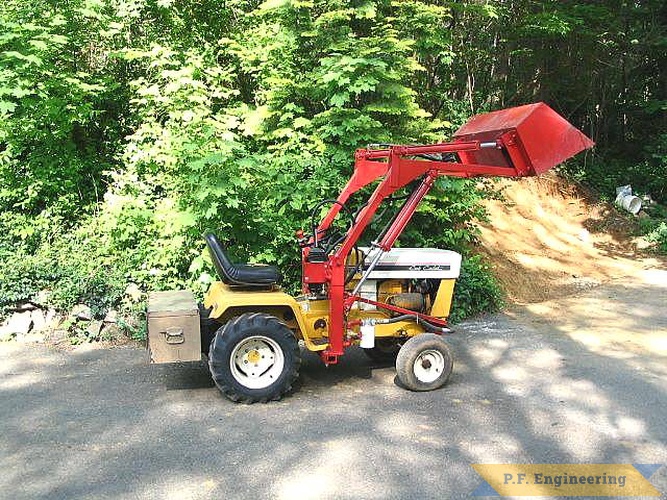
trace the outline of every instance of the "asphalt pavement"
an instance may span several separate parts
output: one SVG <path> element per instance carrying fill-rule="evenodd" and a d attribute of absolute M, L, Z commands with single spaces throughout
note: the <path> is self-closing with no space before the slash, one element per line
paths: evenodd
<path fill-rule="evenodd" d="M 145 350 L 138 346 L 105 347 L 87 346 L 66 350 L 53 346 L 7 342 L 0 345 L 0 499 L 48 498 L 215 499 L 423 499 L 468 498 L 482 482 L 471 463 L 667 463 L 667 273 L 659 271 L 650 278 L 612 283 L 552 305 L 551 311 L 562 311 L 562 320 L 531 306 L 518 306 L 507 312 L 460 324 L 450 339 L 455 355 L 454 373 L 444 389 L 417 394 L 398 387 L 393 366 L 373 364 L 359 349 L 351 349 L 338 366 L 324 367 L 316 356 L 306 352 L 296 393 L 277 403 L 238 405 L 223 398 L 212 383 L 204 363 L 149 365 Z M 606 343 L 608 327 L 623 320 L 628 336 Z M 667 493 L 667 465 L 650 478 L 655 487 Z M 579 320 L 569 313 L 577 307 Z"/>

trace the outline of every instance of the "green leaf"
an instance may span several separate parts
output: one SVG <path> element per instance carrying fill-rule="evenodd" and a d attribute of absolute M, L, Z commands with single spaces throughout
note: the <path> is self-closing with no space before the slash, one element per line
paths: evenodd
<path fill-rule="evenodd" d="M 12 88 L 10 94 L 19 99 L 27 95 L 29 95 L 33 93 L 33 92 L 26 88 L 21 87 Z"/>
<path fill-rule="evenodd" d="M 345 92 L 341 92 L 343 93 L 337 93 L 332 96 L 329 100 L 330 104 L 333 106 L 337 107 L 341 107 L 345 105 L 349 100 L 349 93 Z"/>
<path fill-rule="evenodd" d="M 12 102 L 8 101 L 0 101 L 0 113 L 4 114 L 11 113 L 16 109 L 16 104 Z"/>
<path fill-rule="evenodd" d="M 333 81 L 338 81 L 338 80 L 342 75 L 342 73 L 338 71 L 330 71 L 332 72 L 328 72 L 321 77 L 321 80 L 325 83 L 327 83 Z"/>
<path fill-rule="evenodd" d="M 43 60 L 37 56 L 33 54 L 30 54 L 24 58 L 26 62 L 39 66 L 43 65 Z"/>
<path fill-rule="evenodd" d="M 48 47 L 47 43 L 42 40 L 37 39 L 33 39 L 29 41 L 29 42 L 32 46 L 39 50 L 46 50 Z"/>
<path fill-rule="evenodd" d="M 296 117 L 298 118 L 294 119 L 293 126 L 294 129 L 299 129 L 304 127 L 308 127 L 311 123 L 311 120 L 308 119 L 303 117 Z"/>

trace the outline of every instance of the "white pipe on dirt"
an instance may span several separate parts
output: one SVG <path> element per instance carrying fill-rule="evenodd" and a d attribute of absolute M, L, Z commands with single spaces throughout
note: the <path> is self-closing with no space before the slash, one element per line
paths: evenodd
<path fill-rule="evenodd" d="M 641 210 L 642 206 L 642 201 L 639 197 L 632 195 L 632 189 L 630 185 L 623 186 L 616 187 L 617 196 L 615 200 L 616 205 L 635 215 Z"/>

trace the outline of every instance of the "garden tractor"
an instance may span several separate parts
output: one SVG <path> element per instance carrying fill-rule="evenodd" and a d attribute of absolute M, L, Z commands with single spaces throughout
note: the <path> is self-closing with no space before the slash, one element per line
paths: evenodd
<path fill-rule="evenodd" d="M 537 175 L 593 145 L 592 141 L 544 103 L 536 103 L 475 116 L 455 133 L 451 142 L 428 145 L 376 145 L 355 151 L 354 172 L 336 200 L 323 200 L 313 209 L 310 232 L 297 231 L 302 267 L 302 291 L 296 298 L 286 293 L 279 287 L 280 274 L 276 267 L 231 263 L 217 235 L 210 233 L 204 236 L 220 281 L 213 282 L 199 307 L 189 291 L 156 292 L 150 296 L 148 310 L 149 351 L 152 363 L 200 360 L 205 355 L 216 386 L 231 400 L 249 403 L 281 399 L 298 377 L 302 347 L 317 354 L 326 365 L 335 365 L 348 348 L 358 345 L 373 359 L 395 360 L 398 381 L 407 389 L 426 392 L 443 386 L 453 370 L 453 357 L 446 338 L 451 332 L 448 321 L 455 283 L 461 269 L 461 257 L 457 252 L 430 248 L 392 248 L 421 202 L 439 177 L 520 177 Z M 380 229 L 375 219 L 381 205 L 397 206 L 387 223 Z M 366 201 L 352 211 L 351 197 L 371 193 Z M 378 234 L 374 236 L 364 233 L 374 229 Z M 326 215 L 317 222 L 320 212 Z"/>

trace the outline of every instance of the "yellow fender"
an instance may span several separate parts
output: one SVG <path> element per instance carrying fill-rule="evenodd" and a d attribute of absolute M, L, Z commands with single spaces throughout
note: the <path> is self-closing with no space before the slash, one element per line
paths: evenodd
<path fill-rule="evenodd" d="M 321 328 L 316 328 L 318 318 L 309 318 L 310 302 L 306 300 L 299 301 L 279 289 L 263 290 L 240 290 L 229 286 L 221 282 L 213 282 L 204 300 L 204 305 L 207 309 L 212 308 L 209 317 L 223 323 L 242 314 L 252 312 L 262 312 L 276 317 L 294 331 L 297 338 L 303 340 L 309 350 L 322 350 L 326 348 L 327 341 Z M 321 310 L 328 316 L 328 303 L 326 307 Z M 324 342 L 317 340 L 324 338 Z M 325 319 L 325 324 L 329 324 Z"/>

